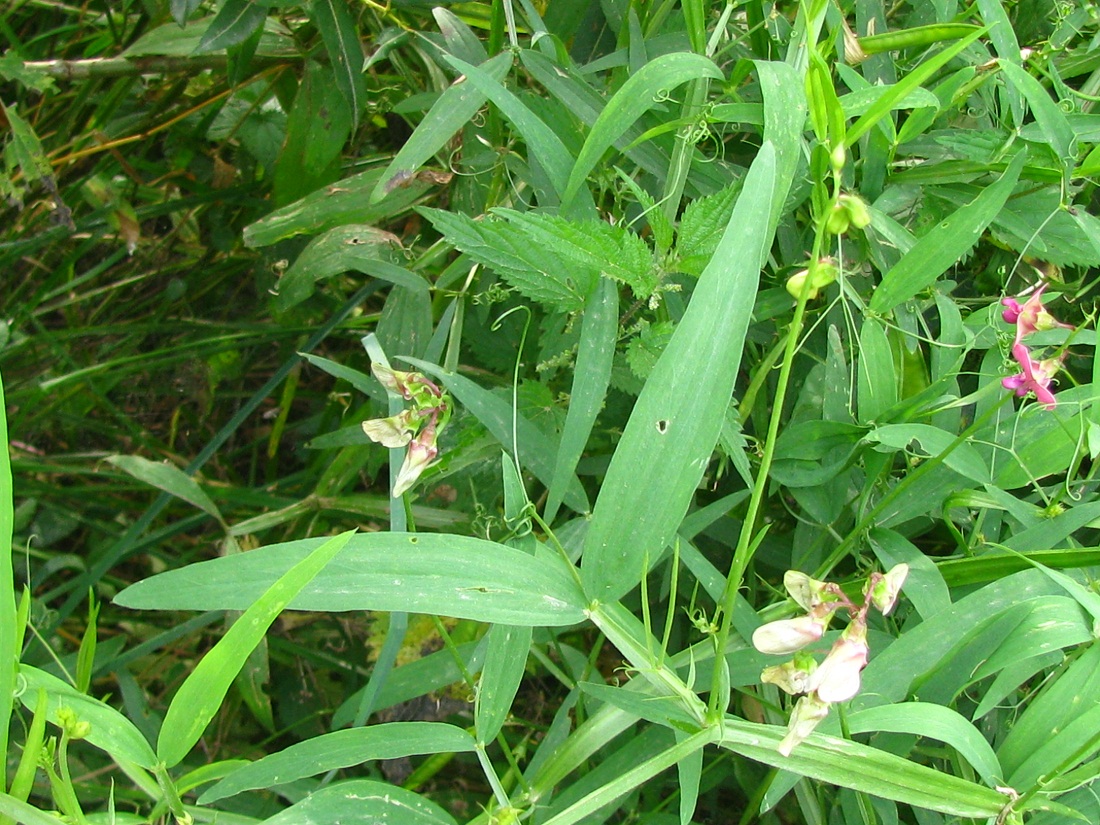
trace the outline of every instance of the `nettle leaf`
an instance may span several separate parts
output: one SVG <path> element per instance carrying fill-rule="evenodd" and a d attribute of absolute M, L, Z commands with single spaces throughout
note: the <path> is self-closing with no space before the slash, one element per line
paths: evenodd
<path fill-rule="evenodd" d="M 523 295 L 557 310 L 568 312 L 580 310 L 596 282 L 597 273 L 593 270 L 567 264 L 543 243 L 536 243 L 529 234 L 517 226 L 499 219 L 476 220 L 459 214 L 423 207 L 418 210 L 433 223 L 449 243 L 477 262 L 495 270 Z"/>
<path fill-rule="evenodd" d="M 728 223 L 741 183 L 737 182 L 714 194 L 696 199 L 685 210 L 679 226 L 676 248 L 679 271 L 698 277 L 711 258 Z"/>
<path fill-rule="evenodd" d="M 646 380 L 672 336 L 675 328 L 671 322 L 664 321 L 646 325 L 641 331 L 638 337 L 631 341 L 626 350 L 626 359 L 633 373 L 640 379 Z"/>
<path fill-rule="evenodd" d="M 571 221 L 561 217 L 544 213 L 525 213 L 500 208 L 491 210 L 526 235 L 529 241 L 542 248 L 551 248 L 567 262 L 588 270 L 595 275 L 603 275 L 630 286 L 635 295 L 647 299 L 658 285 L 651 251 L 645 241 L 623 226 L 613 225 L 600 220 Z"/>

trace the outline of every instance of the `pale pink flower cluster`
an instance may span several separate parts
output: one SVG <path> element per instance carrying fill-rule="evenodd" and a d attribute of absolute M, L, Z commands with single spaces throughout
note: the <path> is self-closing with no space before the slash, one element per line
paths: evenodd
<path fill-rule="evenodd" d="M 372 372 L 387 390 L 413 402 L 413 406 L 394 416 L 362 422 L 363 430 L 371 440 L 390 448 L 408 447 L 404 461 L 395 480 L 392 495 L 395 499 L 405 493 L 435 460 L 438 454 L 437 436 L 448 422 L 451 410 L 449 398 L 437 385 L 419 373 L 395 371 L 379 363 L 373 363 Z"/>
<path fill-rule="evenodd" d="M 1043 360 L 1036 360 L 1023 342 L 1024 337 L 1033 332 L 1060 327 L 1070 329 L 1070 325 L 1059 322 L 1046 310 L 1041 297 L 1047 285 L 1043 284 L 1022 304 L 1014 298 L 1006 297 L 1001 302 L 1005 307 L 1002 316 L 1005 322 L 1016 325 L 1016 334 L 1011 351 L 1012 357 L 1021 368 L 1021 372 L 1002 379 L 1002 385 L 1022 397 L 1031 392 L 1048 411 L 1056 406 L 1056 400 L 1050 388 L 1053 377 L 1062 365 L 1065 354 Z"/>
<path fill-rule="evenodd" d="M 864 603 L 858 606 L 851 601 L 838 585 L 813 579 L 798 571 L 788 571 L 784 578 L 784 585 L 791 598 L 806 611 L 805 615 L 764 624 L 753 633 L 753 646 L 761 652 L 778 655 L 795 654 L 793 659 L 781 665 L 766 668 L 761 675 L 762 682 L 775 685 L 789 694 L 800 696 L 791 714 L 786 735 L 777 748 L 786 757 L 805 739 L 826 716 L 832 703 L 846 701 L 858 694 L 862 671 L 868 659 L 867 616 L 871 605 L 885 615 L 892 610 L 908 573 L 908 565 L 898 564 L 885 574 L 875 572 L 871 575 L 864 590 Z M 849 623 L 820 665 L 803 648 L 821 639 L 833 615 L 842 607 L 849 613 Z"/>

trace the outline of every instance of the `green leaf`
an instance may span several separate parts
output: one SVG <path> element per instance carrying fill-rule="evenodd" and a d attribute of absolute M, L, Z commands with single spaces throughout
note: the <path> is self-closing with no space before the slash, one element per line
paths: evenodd
<path fill-rule="evenodd" d="M 342 0 L 313 0 L 310 5 L 311 18 L 319 30 L 332 67 L 334 84 L 345 100 L 350 111 L 353 130 L 357 125 L 366 100 L 366 83 L 363 75 L 364 55 L 355 23 L 351 16 L 348 4 Z"/>
<path fill-rule="evenodd" d="M 978 773 L 986 784 L 992 786 L 1004 780 L 1004 773 L 993 749 L 971 722 L 952 709 L 938 705 L 919 702 L 873 707 L 850 715 L 847 721 L 850 734 L 882 732 L 906 733 L 938 740 L 956 749 Z"/>
<path fill-rule="evenodd" d="M 625 227 L 594 219 L 573 221 L 545 213 L 524 213 L 496 207 L 492 213 L 503 218 L 523 235 L 523 242 L 545 249 L 551 249 L 565 261 L 571 271 L 585 270 L 591 274 L 587 281 L 593 283 L 601 275 L 614 279 L 630 287 L 638 298 L 648 298 L 657 286 L 657 278 L 649 248 L 640 237 Z"/>
<path fill-rule="evenodd" d="M 195 54 L 203 54 L 222 50 L 245 41 L 253 32 L 263 26 L 269 9 L 252 0 L 226 0 L 206 29 L 194 51 Z"/>
<path fill-rule="evenodd" d="M 727 716 L 723 723 L 723 736 L 718 745 L 748 758 L 810 778 L 919 807 L 963 817 L 986 818 L 997 816 L 1009 801 L 1008 797 L 982 785 L 911 762 L 898 756 L 850 741 L 818 733 L 812 734 L 786 758 L 775 750 L 787 731 L 783 728 L 753 723 Z"/>
<path fill-rule="evenodd" d="M 727 227 L 737 196 L 741 189 L 741 182 L 737 181 L 713 194 L 693 200 L 686 208 L 680 222 L 675 249 L 680 271 L 698 277 L 713 255 Z"/>
<path fill-rule="evenodd" d="M 575 197 L 589 174 L 607 149 L 631 127 L 644 113 L 657 104 L 660 95 L 690 80 L 706 77 L 720 81 L 724 76 L 711 60 L 698 54 L 678 52 L 662 55 L 651 60 L 639 71 L 629 77 L 608 102 L 593 125 L 573 168 L 562 200 L 566 205 Z"/>
<path fill-rule="evenodd" d="M 891 346 L 882 323 L 873 317 L 865 317 L 860 331 L 858 369 L 858 393 L 857 398 L 858 418 L 861 423 L 872 423 L 898 402 L 898 383 Z"/>
<path fill-rule="evenodd" d="M 1045 140 L 1049 144 L 1064 167 L 1064 174 L 1068 175 L 1076 156 L 1076 135 L 1067 120 L 1066 113 L 1062 111 L 1043 86 L 1023 68 L 1012 61 L 1002 58 L 997 62 L 1006 78 L 1026 100 Z"/>
<path fill-rule="evenodd" d="M 487 95 L 471 83 L 460 77 L 440 95 L 427 114 L 387 167 L 370 197 L 370 202 L 375 203 L 383 198 L 392 188 L 394 181 L 402 180 L 414 173 L 470 121 L 485 102 Z M 504 52 L 490 59 L 481 68 L 487 77 L 498 82 L 506 76 L 512 65 L 512 53 Z"/>
<path fill-rule="evenodd" d="M 79 720 L 87 722 L 92 726 L 86 740 L 114 757 L 150 770 L 156 766 L 158 758 L 141 732 L 120 712 L 100 701 L 78 691 L 62 680 L 25 663 L 19 667 L 19 677 L 27 686 L 19 698 L 31 710 L 39 689 L 45 690 L 48 697 L 48 720 L 58 725 L 58 709 L 67 708 L 73 710 Z"/>
<path fill-rule="evenodd" d="M 997 751 L 1007 775 L 1016 778 L 1028 774 L 1027 782 L 1034 781 L 1037 771 L 1042 772 L 1067 769 L 1056 760 L 1055 750 L 1064 752 L 1067 742 L 1080 739 L 1083 733 L 1091 737 L 1097 729 L 1095 721 L 1100 695 L 1100 645 L 1093 644 L 1066 668 L 1059 672 L 1055 681 L 1027 706 L 1008 732 Z M 1074 724 L 1091 716 L 1095 717 L 1091 727 L 1084 730 Z M 1054 750 L 1043 750 L 1056 739 L 1062 739 Z"/>
<path fill-rule="evenodd" d="M 269 585 L 250 605 L 212 649 L 207 653 L 185 680 L 169 706 L 158 739 L 157 756 L 169 767 L 178 764 L 196 743 L 220 707 L 230 686 L 252 651 L 264 637 L 269 626 L 297 595 L 344 547 L 355 533 L 350 531 L 325 541 Z M 218 560 L 230 562 L 249 558 L 252 553 L 223 557 Z M 193 570 L 197 565 L 182 569 Z"/>
<path fill-rule="evenodd" d="M 486 655 L 475 698 L 475 725 L 478 743 L 485 744 L 492 742 L 504 724 L 525 673 L 527 660 L 532 638 L 532 627 L 495 624 L 489 628 Z"/>
<path fill-rule="evenodd" d="M 610 279 L 601 278 L 586 304 L 582 319 L 581 333 L 570 396 L 570 401 L 548 491 L 544 514 L 547 522 L 552 523 L 564 498 L 568 485 L 575 477 L 576 466 L 583 452 L 607 393 L 618 335 L 618 288 Z"/>
<path fill-rule="evenodd" d="M 309 243 L 279 280 L 274 304 L 277 310 L 285 311 L 303 301 L 311 295 L 317 282 L 348 271 L 357 271 L 397 283 L 408 288 L 428 291 L 428 285 L 421 277 L 383 259 L 386 252 L 394 246 L 400 246 L 400 241 L 391 233 L 368 226 L 353 224 L 334 228 Z"/>
<path fill-rule="evenodd" d="M 383 170 L 373 169 L 341 180 L 280 209 L 245 227 L 243 237 L 245 245 L 254 248 L 266 246 L 300 234 L 314 234 L 348 224 L 367 226 L 386 220 L 392 220 L 424 195 L 430 184 L 413 179 L 405 186 L 396 188 L 378 203 L 368 203 L 369 194 L 380 182 Z"/>
<path fill-rule="evenodd" d="M 882 426 L 872 429 L 865 437 L 865 442 L 878 443 L 894 450 L 908 450 L 914 441 L 918 443 L 922 451 L 928 456 L 939 456 L 952 447 L 957 436 L 938 428 L 923 424 L 900 424 Z M 977 449 L 971 444 L 964 442 L 953 446 L 944 461 L 945 465 L 978 484 L 989 483 L 989 470 Z"/>
<path fill-rule="evenodd" d="M 782 196 L 790 180 L 775 180 L 775 151 L 767 141 L 752 165 L 720 246 L 700 278 L 686 312 L 639 397 L 606 474 L 585 541 L 581 571 L 586 593 L 600 601 L 617 599 L 636 584 L 643 573 L 643 558 L 659 553 L 677 531 L 718 439 L 737 374 L 761 267 L 771 242 L 773 197 Z"/>
<path fill-rule="evenodd" d="M 514 94 L 503 85 L 500 79 L 481 68 L 445 54 L 444 59 L 465 77 L 467 81 L 490 101 L 511 121 L 526 143 L 529 158 L 543 167 L 558 199 L 563 195 L 574 160 L 558 135 Z M 587 206 L 589 211 L 594 212 L 594 206 L 589 202 Z M 443 10 L 437 9 L 437 14 Z"/>
<path fill-rule="evenodd" d="M 495 270 L 525 296 L 560 311 L 571 312 L 582 308 L 586 298 L 594 286 L 597 275 L 594 270 L 567 266 L 553 248 L 533 243 L 528 233 L 507 221 L 496 219 L 475 220 L 461 214 L 421 207 L 419 211 L 427 217 L 451 245 L 467 254 L 475 261 Z"/>
<path fill-rule="evenodd" d="M 280 206 L 293 202 L 339 177 L 339 160 L 341 151 L 351 132 L 352 124 L 350 109 L 331 80 L 328 68 L 309 61 L 288 118 L 286 138 L 274 169 L 274 201 Z"/>
<path fill-rule="evenodd" d="M 394 722 L 336 731 L 311 738 L 264 757 L 233 772 L 203 793 L 198 802 L 205 805 L 247 790 L 268 788 L 307 777 L 380 759 L 392 759 L 422 754 L 468 752 L 475 748 L 475 740 L 463 729 L 450 724 L 431 722 Z"/>
<path fill-rule="evenodd" d="M 436 804 L 413 792 L 389 783 L 371 780 L 352 780 L 324 787 L 276 815 L 264 820 L 263 825 L 332 825 L 336 823 L 374 823 L 393 822 L 402 825 L 455 825 L 455 819 Z"/>
<path fill-rule="evenodd" d="M 287 609 L 334 612 L 371 610 L 420 612 L 483 621 L 538 626 L 561 626 L 584 621 L 584 601 L 571 572 L 558 556 L 534 555 L 477 538 L 444 534 L 371 533 L 353 535 L 340 555 L 320 572 L 288 604 Z M 279 577 L 321 545 L 324 539 L 306 539 L 264 547 L 237 555 L 213 559 L 159 574 L 130 586 L 115 597 L 115 604 L 134 609 L 183 610 L 244 610 L 254 603 Z"/>
<path fill-rule="evenodd" d="M 937 278 L 971 249 L 982 233 L 999 213 L 1015 187 L 1026 158 L 1026 153 L 1018 151 L 1004 174 L 994 183 L 984 190 L 970 203 L 962 207 L 946 218 L 920 239 L 884 276 L 874 292 L 869 305 L 873 313 L 884 314 L 933 284 Z"/>
<path fill-rule="evenodd" d="M 194 479 L 178 468 L 168 463 L 154 462 L 139 456 L 114 455 L 107 458 L 108 462 L 147 484 L 169 493 L 197 507 L 222 523 L 225 523 L 220 512 L 214 503 Z"/>

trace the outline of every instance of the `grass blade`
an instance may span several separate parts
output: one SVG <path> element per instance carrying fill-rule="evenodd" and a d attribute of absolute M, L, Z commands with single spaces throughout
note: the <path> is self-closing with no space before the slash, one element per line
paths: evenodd
<path fill-rule="evenodd" d="M 349 531 L 326 541 L 271 584 L 265 591 L 244 613 L 198 664 L 180 688 L 168 708 L 158 741 L 157 756 L 169 767 L 176 765 L 188 754 L 220 707 L 230 686 L 251 652 L 264 637 L 269 626 L 290 602 L 350 540 L 355 533 Z M 224 557 L 227 561 L 248 556 L 244 555 Z"/>
<path fill-rule="evenodd" d="M 0 754 L 7 754 L 8 734 L 20 651 L 16 649 L 18 631 L 16 617 L 15 590 L 12 562 L 12 541 L 14 520 L 13 487 L 2 376 L 0 378 Z M 0 765 L 0 791 L 7 789 L 6 758 Z"/>

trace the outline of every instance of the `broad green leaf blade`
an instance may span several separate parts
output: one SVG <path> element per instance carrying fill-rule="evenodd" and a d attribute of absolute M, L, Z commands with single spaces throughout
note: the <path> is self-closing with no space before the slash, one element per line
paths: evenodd
<path fill-rule="evenodd" d="M 983 190 L 971 203 L 962 207 L 927 233 L 887 272 L 874 292 L 869 305 L 873 313 L 884 314 L 933 284 L 938 277 L 971 249 L 985 229 L 997 216 L 1015 187 L 1026 158 L 1026 152 L 1018 152 L 1004 173 L 994 184 Z"/>
<path fill-rule="evenodd" d="M 425 215 L 444 236 L 447 242 L 477 262 L 490 267 L 526 297 L 562 312 L 579 311 L 596 283 L 598 272 L 591 268 L 567 266 L 555 245 L 537 243 L 522 227 L 495 217 L 477 220 L 456 212 L 422 207 L 418 211 Z"/>
<path fill-rule="evenodd" d="M 583 452 L 607 393 L 618 334 L 618 287 L 611 279 L 601 278 L 596 288 L 589 297 L 583 314 L 581 332 L 568 409 L 549 487 L 544 515 L 547 522 L 552 523 L 564 498 L 567 486 L 574 477 L 576 466 Z"/>
<path fill-rule="evenodd" d="M 376 533 L 354 535 L 342 552 L 289 602 L 288 609 L 333 612 L 370 610 L 418 612 L 484 621 L 539 626 L 562 626 L 584 621 L 584 601 L 571 572 L 561 559 L 544 553 L 535 556 L 485 540 L 456 535 L 434 534 Z M 307 539 L 260 548 L 240 555 L 218 558 L 160 574 L 128 587 L 114 599 L 116 604 L 135 609 L 186 610 L 243 610 L 257 600 L 279 577 L 321 544 L 323 539 Z"/>
<path fill-rule="evenodd" d="M 253 0 L 226 0 L 204 33 L 193 53 L 201 54 L 222 50 L 240 43 L 247 39 L 253 32 L 264 24 L 268 10 L 266 6 Z"/>
<path fill-rule="evenodd" d="M 607 149 L 632 126 L 642 115 L 656 104 L 660 95 L 690 80 L 701 78 L 722 79 L 723 75 L 710 59 L 697 54 L 680 52 L 662 55 L 650 61 L 639 71 L 631 76 L 616 92 L 597 118 L 573 167 L 562 200 L 567 206 L 577 194 L 589 174 Z"/>
<path fill-rule="evenodd" d="M 812 734 L 786 758 L 775 750 L 786 732 L 784 728 L 753 723 L 727 715 L 723 724 L 723 735 L 719 745 L 748 758 L 810 778 L 919 807 L 963 817 L 985 818 L 997 816 L 1010 801 L 1008 797 L 982 785 L 911 762 L 898 756 L 853 742 L 818 733 Z"/>
<path fill-rule="evenodd" d="M 202 659 L 184 682 L 170 704 L 160 731 L 156 755 L 169 767 L 178 764 L 193 747 L 221 705 L 230 686 L 251 652 L 264 637 L 269 626 L 309 581 L 342 550 L 355 533 L 349 531 L 326 541 L 277 579 L 250 605 L 212 649 Z M 246 558 L 251 554 L 222 557 L 224 561 Z"/>
<path fill-rule="evenodd" d="M 587 595 L 600 600 L 615 600 L 639 582 L 646 555 L 654 559 L 677 531 L 716 444 L 735 381 L 763 260 L 771 244 L 773 198 L 784 194 L 788 181 L 775 180 L 775 150 L 766 141 L 750 170 L 724 236 L 710 264 L 700 277 L 686 312 L 639 397 L 609 467 L 588 529 L 582 561 L 582 577 Z"/>
<path fill-rule="evenodd" d="M 223 522 L 220 512 L 214 503 L 194 479 L 175 466 L 166 463 L 154 462 L 139 456 L 114 455 L 107 458 L 108 462 L 141 481 L 177 497 L 199 508 L 219 521 Z"/>
<path fill-rule="evenodd" d="M 467 752 L 475 748 L 475 740 L 463 729 L 449 724 L 433 722 L 394 722 L 331 732 L 297 743 L 281 751 L 268 755 L 233 772 L 203 793 L 198 802 L 205 804 L 249 790 L 264 789 L 303 778 L 380 759 L 391 759 L 423 754 Z"/>
<path fill-rule="evenodd" d="M 389 783 L 371 780 L 353 780 L 321 788 L 285 810 L 263 821 L 263 825 L 335 825 L 339 823 L 393 823 L 397 825 L 456 825 L 454 818 L 436 804 L 413 792 Z"/>
<path fill-rule="evenodd" d="M 938 740 L 956 749 L 978 773 L 986 784 L 992 786 L 1005 780 L 1000 764 L 991 746 L 971 722 L 952 709 L 940 705 L 918 702 L 911 702 L 872 708 L 849 715 L 848 722 L 850 734 L 877 732 L 906 733 Z"/>
<path fill-rule="evenodd" d="M 392 181 L 405 179 L 414 173 L 470 121 L 485 102 L 486 96 L 482 91 L 464 78 L 460 78 L 443 92 L 413 133 L 387 167 L 370 198 L 370 203 L 375 203 L 383 198 L 392 187 Z M 506 76 L 512 65 L 511 52 L 504 52 L 490 59 L 480 68 L 488 78 L 498 82 Z"/>
<path fill-rule="evenodd" d="M 24 664 L 19 667 L 20 680 L 25 680 L 26 688 L 21 695 L 21 700 L 31 710 L 40 687 L 46 691 L 48 698 L 48 718 L 54 725 L 58 723 L 57 710 L 66 707 L 73 710 L 79 720 L 88 722 L 92 727 L 86 740 L 114 757 L 151 770 L 157 765 L 157 757 L 148 742 L 138 729 L 120 712 L 98 700 L 81 693 L 64 681 L 36 668 Z"/>
<path fill-rule="evenodd" d="M 458 402 L 464 405 L 510 453 L 513 447 L 512 407 L 509 402 L 489 392 L 463 376 L 445 371 L 439 366 L 415 359 L 405 358 L 404 360 L 422 371 L 439 379 Z M 529 468 L 542 483 L 548 486 L 552 480 L 558 447 L 531 422 L 519 414 L 516 419 L 516 429 L 519 441 L 519 457 L 521 464 Z M 587 513 L 590 509 L 585 491 L 573 475 L 568 482 L 564 500 L 567 505 L 579 513 Z"/>
<path fill-rule="evenodd" d="M 314 0 L 310 5 L 312 11 L 311 18 L 319 30 L 330 60 L 335 85 L 347 102 L 351 115 L 354 129 L 365 104 L 366 86 L 363 74 L 364 55 L 356 27 L 347 3 L 342 0 Z"/>
<path fill-rule="evenodd" d="M 495 624 L 489 629 L 486 656 L 475 698 L 475 725 L 478 742 L 485 744 L 492 742 L 504 724 L 524 675 L 532 637 L 532 627 Z"/>

